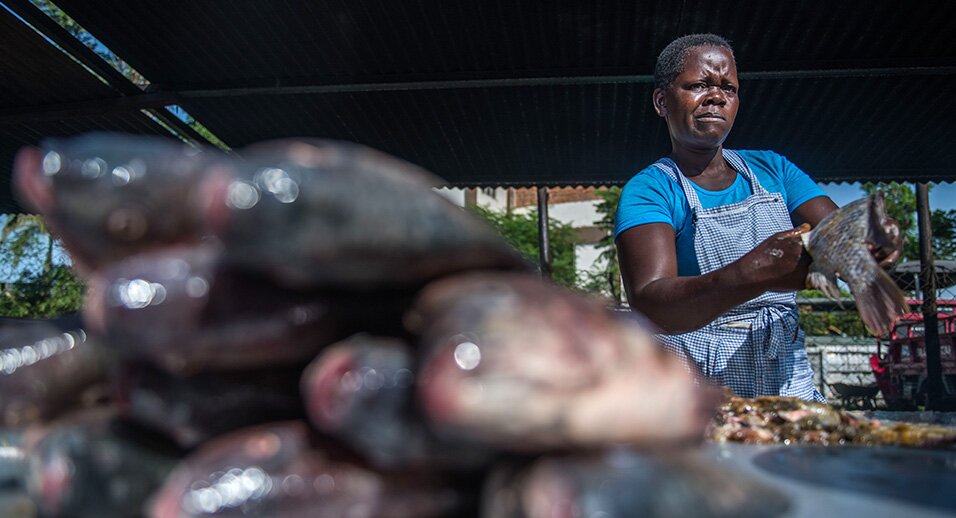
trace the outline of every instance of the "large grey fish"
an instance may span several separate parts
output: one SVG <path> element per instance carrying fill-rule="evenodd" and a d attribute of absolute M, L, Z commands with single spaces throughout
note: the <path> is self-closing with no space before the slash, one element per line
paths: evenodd
<path fill-rule="evenodd" d="M 382 469 L 421 468 L 466 470 L 486 466 L 494 457 L 494 450 L 481 444 L 459 440 L 445 441 L 431 432 L 415 403 L 416 358 L 410 346 L 401 338 L 381 337 L 360 333 L 325 349 L 302 374 L 301 389 L 310 421 L 316 428 L 338 439 L 352 447 L 374 466 Z"/>
<path fill-rule="evenodd" d="M 457 490 L 424 473 L 379 473 L 340 457 L 335 449 L 318 447 L 312 443 L 313 436 L 303 421 L 285 421 L 238 429 L 211 440 L 189 454 L 167 478 L 164 484 L 150 499 L 145 514 L 151 518 L 226 517 L 278 516 L 292 518 L 335 518 L 347 516 L 390 518 L 422 518 L 438 516 L 460 516 L 462 499 Z"/>
<path fill-rule="evenodd" d="M 81 330 L 71 331 L 62 331 L 52 324 L 44 324 L 37 322 L 14 330 L 0 329 L 0 426 L 19 427 L 53 418 L 67 410 L 70 406 L 93 400 L 101 393 L 114 360 L 112 352 L 96 343 L 86 341 L 86 335 Z"/>
<path fill-rule="evenodd" d="M 427 286 L 405 319 L 411 330 L 421 335 L 419 343 L 425 357 L 418 380 L 419 402 L 438 433 L 479 441 L 513 451 L 533 452 L 557 448 L 596 447 L 617 443 L 647 446 L 699 439 L 718 402 L 712 387 L 696 383 L 677 358 L 667 353 L 649 330 L 632 318 L 612 313 L 600 301 L 589 299 L 532 276 L 515 273 L 472 273 L 442 279 Z"/>
<path fill-rule="evenodd" d="M 707 517 L 764 517 L 783 516 L 791 507 L 791 502 L 784 494 L 751 478 L 683 452 L 667 450 L 651 454 L 618 448 L 603 451 L 543 456 L 524 466 L 501 465 L 489 477 L 485 487 L 481 516 L 489 518 L 560 517 L 582 516 L 591 517 L 665 517 L 684 516 Z"/>
<path fill-rule="evenodd" d="M 859 314 L 870 333 L 879 336 L 889 332 L 900 314 L 908 311 L 908 306 L 901 290 L 875 260 L 870 250 L 874 247 L 893 248 L 895 226 L 888 226 L 883 195 L 878 193 L 852 202 L 826 216 L 813 230 L 802 236 L 806 248 L 813 260 L 807 280 L 808 285 L 822 291 L 829 297 L 838 298 L 840 293 L 836 278 L 844 279 L 854 296 Z"/>
<path fill-rule="evenodd" d="M 195 243 L 204 233 L 203 211 L 198 205 L 204 199 L 198 189 L 201 185 L 200 179 L 215 162 L 226 162 L 217 150 L 193 148 L 173 139 L 108 133 L 91 133 L 72 138 L 43 140 L 40 148 L 25 147 L 17 156 L 14 181 L 19 200 L 24 206 L 42 215 L 56 236 L 62 240 L 75 264 L 84 272 L 146 248 L 187 241 Z"/>
<path fill-rule="evenodd" d="M 350 290 L 398 288 L 421 285 L 440 276 L 473 269 L 503 269 L 532 271 L 528 262 L 484 221 L 461 209 L 432 190 L 442 181 L 427 171 L 402 160 L 367 147 L 342 141 L 292 139 L 259 144 L 240 151 L 243 160 L 237 160 L 236 176 L 223 185 L 224 177 L 211 175 L 202 190 L 211 196 L 206 220 L 216 227 L 226 248 L 225 259 L 239 267 L 262 271 L 280 284 L 294 288 L 345 287 Z"/>
<path fill-rule="evenodd" d="M 27 461 L 24 484 L 27 492 L 36 504 L 41 516 L 100 517 L 108 516 L 121 517 L 142 516 L 144 504 L 148 496 L 160 486 L 182 452 L 172 444 L 146 430 L 116 418 L 115 411 L 107 408 L 95 408 L 72 414 L 48 426 L 27 428 L 23 441 Z"/>
<path fill-rule="evenodd" d="M 249 369 L 238 372 L 202 372 L 189 376 L 179 376 L 168 373 L 145 362 L 129 362 L 116 369 L 118 373 L 114 381 L 112 395 L 123 417 L 167 436 L 183 449 L 190 449 L 220 434 L 242 427 L 270 421 L 305 418 L 298 390 L 298 378 L 302 370 L 298 367 Z"/>

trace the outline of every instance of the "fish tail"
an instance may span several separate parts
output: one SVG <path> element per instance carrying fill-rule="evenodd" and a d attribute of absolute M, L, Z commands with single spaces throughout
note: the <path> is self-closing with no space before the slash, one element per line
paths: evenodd
<path fill-rule="evenodd" d="M 876 336 L 881 336 L 889 333 L 901 314 L 909 311 L 908 305 L 902 292 L 892 279 L 882 269 L 878 269 L 876 278 L 873 282 L 857 287 L 853 290 L 857 308 L 865 325 L 869 332 Z"/>

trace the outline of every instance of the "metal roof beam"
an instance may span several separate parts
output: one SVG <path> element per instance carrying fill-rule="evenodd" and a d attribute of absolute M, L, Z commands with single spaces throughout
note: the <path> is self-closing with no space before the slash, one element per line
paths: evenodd
<path fill-rule="evenodd" d="M 28 0 L 3 0 L 4 4 L 41 33 L 63 49 L 73 58 L 99 76 L 109 85 L 124 95 L 135 95 L 142 94 L 143 90 L 133 83 L 110 65 L 91 49 L 77 39 Z"/>
<path fill-rule="evenodd" d="M 97 116 L 112 113 L 134 111 L 149 108 L 162 108 L 169 105 L 179 104 L 179 98 L 173 93 L 157 93 L 79 102 L 33 107 L 4 113 L 0 112 L 0 125 L 30 123 L 44 121 Z"/>
<path fill-rule="evenodd" d="M 359 92 L 467 89 L 504 87 L 593 85 L 598 84 L 654 83 L 653 75 L 605 75 L 472 79 L 381 82 L 255 86 L 239 86 L 223 88 L 198 88 L 177 90 L 177 94 L 184 98 L 211 98 L 256 95 L 290 95 Z M 867 77 L 892 77 L 922 75 L 956 75 L 956 66 L 934 67 L 874 68 L 855 68 L 740 72 L 740 79 L 789 79 Z"/>

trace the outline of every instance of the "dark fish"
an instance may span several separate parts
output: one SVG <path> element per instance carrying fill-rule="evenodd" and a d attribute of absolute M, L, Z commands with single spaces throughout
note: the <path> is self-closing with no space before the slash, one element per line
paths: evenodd
<path fill-rule="evenodd" d="M 260 144 L 241 151 L 238 176 L 225 186 L 217 179 L 203 192 L 219 193 L 208 220 L 224 222 L 220 235 L 226 247 L 226 258 L 248 268 L 265 270 L 278 282 L 289 287 L 337 286 L 356 291 L 420 285 L 439 276 L 471 269 L 515 269 L 531 271 L 530 265 L 491 227 L 433 191 L 439 180 L 424 170 L 396 158 L 356 144 L 317 140 L 288 140 Z"/>
<path fill-rule="evenodd" d="M 731 472 L 675 452 L 657 455 L 650 455 L 622 449 L 598 453 L 543 457 L 524 467 L 502 467 L 490 476 L 486 487 L 482 516 L 500 518 L 596 516 L 665 518 L 683 516 L 708 517 L 770 517 L 784 515 L 791 506 L 788 498 L 779 492 L 737 473 Z"/>
<path fill-rule="evenodd" d="M 172 445 L 142 429 L 136 428 L 116 419 L 114 413 L 107 409 L 94 409 L 75 415 L 46 427 L 27 431 L 32 437 L 25 440 L 28 462 L 25 487 L 43 516 L 65 516 L 81 518 L 124 517 L 142 516 L 146 499 L 156 490 L 173 467 L 181 452 Z"/>
<path fill-rule="evenodd" d="M 401 518 L 406 517 L 453 516 L 459 501 L 456 492 L 408 473 L 400 478 L 388 477 L 346 461 L 333 459 L 332 451 L 312 447 L 306 425 L 301 422 L 283 422 L 239 430 L 213 440 L 188 456 L 151 500 L 148 511 L 150 518 L 278 516 L 286 518 L 336 518 L 350 516 Z"/>
<path fill-rule="evenodd" d="M 647 444 L 668 443 L 700 439 L 718 401 L 715 390 L 698 384 L 676 358 L 666 353 L 650 332 L 627 317 L 618 317 L 599 303 L 525 274 L 473 274 L 438 280 L 426 288 L 406 319 L 413 330 L 421 334 L 421 346 L 428 356 L 418 379 L 421 404 L 433 425 L 448 434 L 485 441 L 510 450 L 537 451 L 550 448 L 592 447 L 616 443 Z"/>
<path fill-rule="evenodd" d="M 373 301 L 351 293 L 306 293 L 277 286 L 270 280 L 247 271 L 238 271 L 222 264 L 220 249 L 211 243 L 199 246 L 168 248 L 134 256 L 104 268 L 91 278 L 84 310 L 90 331 L 129 357 L 147 358 L 171 372 L 190 373 L 202 370 L 233 370 L 275 365 L 306 364 L 325 346 L 349 335 L 358 328 L 401 327 L 400 316 L 406 294 L 393 301 L 385 291 Z"/>
<path fill-rule="evenodd" d="M 0 516 L 7 518 L 35 518 L 38 513 L 36 506 L 30 498 L 23 492 L 19 490 L 10 490 L 0 493 Z"/>
<path fill-rule="evenodd" d="M 82 330 L 72 331 L 62 331 L 52 325 L 32 325 L 16 333 L 4 332 L 4 348 L 0 350 L 0 425 L 8 427 L 18 427 L 50 419 L 72 406 L 96 400 L 98 387 L 102 397 L 108 371 L 114 360 L 112 353 L 98 344 L 86 341 L 86 335 Z"/>
<path fill-rule="evenodd" d="M 216 169 L 212 163 L 227 164 L 215 150 L 192 148 L 181 142 L 166 138 L 103 133 L 92 133 L 68 139 L 49 139 L 41 142 L 41 149 L 25 148 L 18 155 L 15 167 L 15 185 L 20 201 L 27 207 L 41 214 L 54 232 L 62 240 L 75 264 L 84 272 L 97 268 L 105 263 L 150 247 L 199 240 L 205 233 L 204 211 L 201 206 L 204 199 L 199 191 L 200 179 Z"/>
<path fill-rule="evenodd" d="M 113 399 L 124 417 L 170 438 L 183 449 L 191 449 L 214 437 L 234 429 L 271 421 L 306 418 L 298 389 L 301 367 L 252 369 L 235 372 L 202 372 L 187 376 L 177 376 L 143 363 L 128 363 L 122 367 L 114 382 Z"/>
<path fill-rule="evenodd" d="M 813 259 L 807 279 L 808 285 L 824 292 L 827 296 L 835 298 L 840 296 L 837 278 L 843 279 L 849 286 L 864 324 L 871 333 L 878 336 L 887 334 L 902 313 L 909 312 L 904 295 L 896 284 L 878 264 L 869 250 L 872 246 L 892 248 L 893 239 L 884 223 L 887 218 L 882 194 L 878 193 L 852 202 L 828 215 L 812 230 L 803 236 L 806 249 Z"/>
<path fill-rule="evenodd" d="M 28 456 L 24 443 L 25 433 L 23 428 L 16 429 L 0 429 L 0 494 L 6 489 L 10 488 L 21 489 L 26 479 Z M 4 516 L 1 512 L 0 516 Z"/>
<path fill-rule="evenodd" d="M 348 444 L 375 466 L 388 469 L 430 467 L 434 469 L 474 469 L 490 462 L 494 452 L 477 444 L 458 441 L 449 443 L 436 437 L 427 426 L 415 403 L 415 357 L 407 344 L 401 339 L 360 334 L 326 348 L 303 373 L 302 390 L 311 423 L 318 429 Z"/>

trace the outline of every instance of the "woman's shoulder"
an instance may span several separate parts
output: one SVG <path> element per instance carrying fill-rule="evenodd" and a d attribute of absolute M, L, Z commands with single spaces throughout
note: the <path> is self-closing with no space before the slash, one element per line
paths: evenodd
<path fill-rule="evenodd" d="M 744 150 L 733 150 L 745 159 L 752 168 L 756 165 L 761 166 L 766 169 L 777 170 L 785 168 L 790 162 L 786 157 L 772 150 L 756 150 L 742 149 Z"/>
<path fill-rule="evenodd" d="M 633 175 L 625 185 L 625 189 L 641 189 L 650 187 L 659 189 L 664 188 L 669 190 L 675 187 L 679 187 L 678 181 L 653 163 Z"/>

